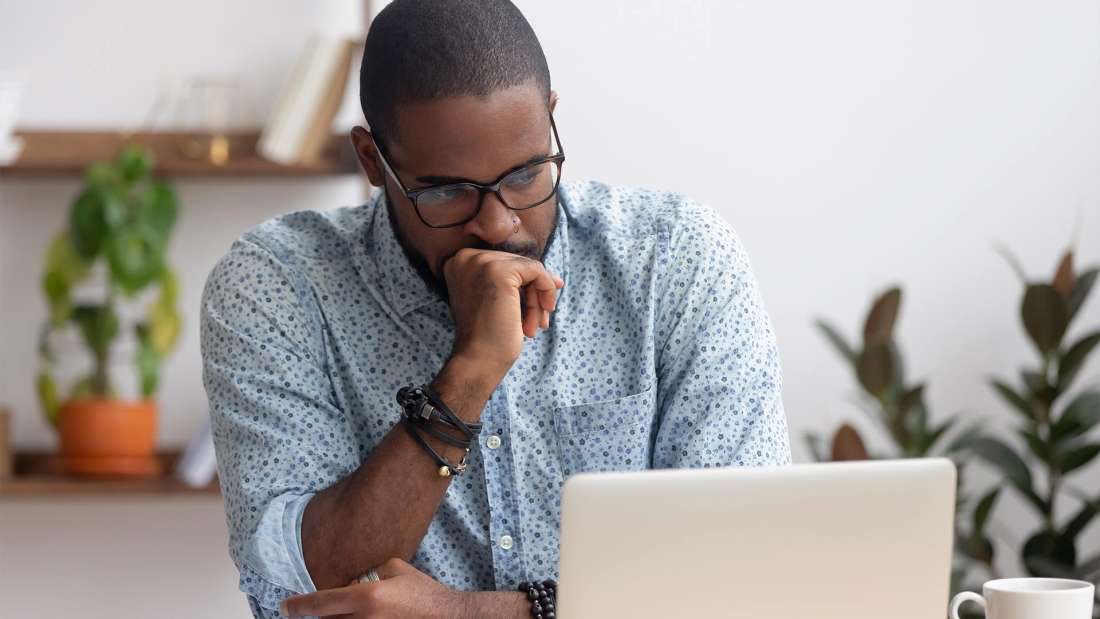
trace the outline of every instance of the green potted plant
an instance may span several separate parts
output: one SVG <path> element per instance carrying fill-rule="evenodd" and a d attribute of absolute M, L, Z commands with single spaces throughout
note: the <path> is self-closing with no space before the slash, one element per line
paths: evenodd
<path fill-rule="evenodd" d="M 1076 337 L 1069 337 L 1070 328 L 1093 288 L 1100 270 L 1094 267 L 1077 273 L 1072 249 L 1063 256 L 1051 280 L 1031 281 L 1013 258 L 1008 256 L 1024 287 L 1020 310 L 1023 327 L 1037 354 L 1037 364 L 1020 369 L 1018 381 L 992 379 L 992 388 L 1017 415 L 1016 440 L 1011 442 L 987 437 L 975 443 L 974 451 L 1001 472 L 1010 488 L 1032 509 L 1038 523 L 1024 541 L 1020 553 L 1023 566 L 1031 576 L 1068 577 L 1097 582 L 1100 577 L 1100 555 L 1081 557 L 1078 539 L 1100 511 L 1100 493 L 1094 480 L 1088 484 L 1084 470 L 1100 456 L 1100 437 L 1094 432 L 1100 425 L 1100 390 L 1095 382 L 1074 388 L 1090 354 L 1100 345 L 1100 328 L 1095 326 Z"/>
<path fill-rule="evenodd" d="M 114 161 L 91 164 L 85 175 L 85 184 L 71 206 L 67 225 L 51 240 L 46 252 L 42 284 L 50 314 L 39 335 L 40 368 L 35 385 L 46 418 L 59 431 L 61 459 L 66 470 L 75 474 L 154 474 L 159 471 L 153 452 L 155 445 L 156 407 L 153 399 L 158 383 L 160 363 L 177 342 L 181 324 L 177 308 L 178 286 L 176 277 L 165 261 L 166 248 L 177 216 L 177 199 L 168 183 L 152 178 L 153 157 L 147 150 L 133 146 L 123 149 Z M 91 356 L 91 370 L 61 392 L 56 374 L 60 356 L 53 341 L 65 331 L 76 331 Z M 121 397 L 111 373 L 112 352 L 120 339 L 132 334 L 138 397 Z M 95 289 L 92 303 L 87 296 L 82 289 Z M 135 313 L 142 318 L 126 319 Z"/>

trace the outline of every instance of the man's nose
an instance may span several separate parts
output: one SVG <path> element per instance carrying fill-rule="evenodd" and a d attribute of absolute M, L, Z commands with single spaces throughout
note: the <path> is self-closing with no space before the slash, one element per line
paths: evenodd
<path fill-rule="evenodd" d="M 504 244 L 514 233 L 515 225 L 515 213 L 505 205 L 495 193 L 490 192 L 483 196 L 480 210 L 477 216 L 465 225 L 465 232 L 478 237 L 490 245 Z"/>

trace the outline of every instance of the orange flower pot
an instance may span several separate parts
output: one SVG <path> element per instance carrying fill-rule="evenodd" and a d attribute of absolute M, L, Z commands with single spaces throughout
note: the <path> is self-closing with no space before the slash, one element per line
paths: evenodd
<path fill-rule="evenodd" d="M 129 401 L 106 399 L 79 399 L 65 403 L 59 410 L 59 426 L 62 464 L 66 472 L 75 475 L 114 476 L 156 475 L 161 472 L 159 462 L 154 456 L 156 425 L 156 403 L 152 400 Z"/>

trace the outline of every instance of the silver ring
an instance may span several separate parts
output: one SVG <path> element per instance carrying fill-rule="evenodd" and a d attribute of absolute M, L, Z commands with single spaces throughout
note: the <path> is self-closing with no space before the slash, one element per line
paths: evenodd
<path fill-rule="evenodd" d="M 375 582 L 379 582 L 381 579 L 378 574 L 375 568 L 371 568 L 366 574 L 361 575 L 358 579 L 359 583 Z"/>

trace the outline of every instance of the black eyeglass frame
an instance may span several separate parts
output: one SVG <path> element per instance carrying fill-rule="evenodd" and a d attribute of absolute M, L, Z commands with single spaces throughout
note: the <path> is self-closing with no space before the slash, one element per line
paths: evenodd
<path fill-rule="evenodd" d="M 390 174 L 406 197 L 411 202 L 418 217 L 425 226 L 438 229 L 448 228 L 462 225 L 476 218 L 480 212 L 486 194 L 491 193 L 495 194 L 502 204 L 511 210 L 518 211 L 527 210 L 545 203 L 556 195 L 561 177 L 561 170 L 565 155 L 552 113 L 548 115 L 558 153 L 508 170 L 502 174 L 490 184 L 482 184 L 470 181 L 446 183 L 409 190 L 402 181 L 388 161 L 380 145 L 372 138 L 377 152 L 386 172 Z M 463 220 L 455 223 L 439 226 L 428 223 L 420 212 L 417 200 L 419 196 L 428 192 L 447 188 L 473 188 L 479 192 L 477 207 L 470 216 Z M 546 198 L 534 204 L 518 208 L 511 206 L 501 193 L 500 188 L 506 178 L 514 173 L 553 162 L 557 167 L 557 175 L 553 189 Z"/>

